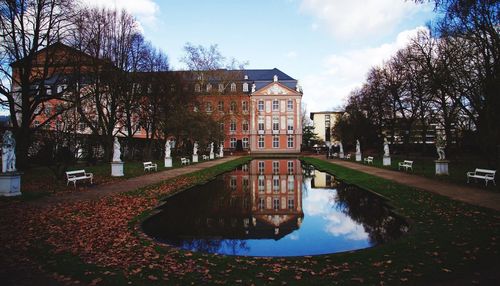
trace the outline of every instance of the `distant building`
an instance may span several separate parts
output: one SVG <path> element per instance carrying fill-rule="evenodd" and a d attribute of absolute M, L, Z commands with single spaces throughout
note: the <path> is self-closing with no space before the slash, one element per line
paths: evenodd
<path fill-rule="evenodd" d="M 323 140 L 326 144 L 327 141 L 332 143 L 339 140 L 336 138 L 332 135 L 332 129 L 335 125 L 339 119 L 345 112 L 333 111 L 323 111 L 321 112 L 310 112 L 310 119 L 313 121 L 314 131 L 322 141 Z"/>

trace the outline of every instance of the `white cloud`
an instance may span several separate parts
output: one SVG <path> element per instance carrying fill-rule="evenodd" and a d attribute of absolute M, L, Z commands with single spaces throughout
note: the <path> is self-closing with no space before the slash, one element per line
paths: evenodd
<path fill-rule="evenodd" d="M 298 54 L 296 51 L 289 51 L 289 52 L 285 54 L 285 58 L 286 57 L 290 59 L 294 59 L 297 58 Z"/>
<path fill-rule="evenodd" d="M 362 85 L 366 78 L 367 73 L 371 67 L 380 65 L 387 60 L 399 50 L 408 44 L 412 36 L 416 35 L 419 30 L 427 29 L 423 27 L 417 27 L 417 28 L 399 33 L 394 42 L 383 44 L 377 47 L 370 47 L 351 50 L 340 53 L 328 55 L 324 59 L 322 68 L 318 69 L 316 73 L 310 74 L 305 77 L 301 81 L 305 94 L 304 100 L 307 105 L 308 111 L 320 111 L 329 110 L 335 107 L 343 105 L 348 95 L 353 89 Z"/>
<path fill-rule="evenodd" d="M 302 0 L 301 6 L 301 10 L 312 15 L 336 37 L 342 39 L 348 39 L 378 36 L 382 33 L 391 31 L 395 27 L 410 16 L 420 11 L 429 9 L 429 5 L 424 5 L 416 4 L 412 1 L 396 0 L 351 0 L 347 1 L 343 0 Z M 313 25 L 317 25 L 316 21 Z"/>
<path fill-rule="evenodd" d="M 83 3 L 92 6 L 111 8 L 119 10 L 123 9 L 135 16 L 141 25 L 144 25 L 154 27 L 158 20 L 158 16 L 160 9 L 158 5 L 152 0 L 87 0 L 82 0 Z"/>

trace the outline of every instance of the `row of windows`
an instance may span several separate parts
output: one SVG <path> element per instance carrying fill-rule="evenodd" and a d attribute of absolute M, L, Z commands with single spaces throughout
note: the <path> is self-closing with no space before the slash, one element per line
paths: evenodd
<path fill-rule="evenodd" d="M 280 130 L 279 116 L 273 116 L 272 119 L 272 129 L 273 131 L 277 131 Z M 287 130 L 292 131 L 294 130 L 294 121 L 293 117 L 287 117 Z M 263 116 L 259 116 L 258 119 L 258 130 L 260 131 L 264 131 L 264 118 Z"/>
<path fill-rule="evenodd" d="M 295 206 L 294 199 L 292 198 L 288 198 L 286 206 L 284 203 L 285 201 L 284 197 L 282 202 L 280 204 L 280 198 L 277 197 L 272 199 L 272 207 L 271 204 L 271 198 L 267 198 L 267 205 L 266 203 L 266 199 L 264 198 L 259 198 L 258 203 L 258 208 L 259 210 L 270 209 L 277 210 L 284 209 L 288 208 L 290 210 L 294 210 Z"/>
<path fill-rule="evenodd" d="M 278 161 L 273 161 L 272 163 L 273 173 L 279 173 L 280 167 L 280 162 Z M 291 174 L 292 173 L 294 172 L 294 162 L 292 161 L 287 161 L 287 173 Z M 265 162 L 263 161 L 258 161 L 258 169 L 259 173 L 263 173 L 265 168 Z"/>
<path fill-rule="evenodd" d="M 213 110 L 212 102 L 205 102 L 205 111 L 208 112 L 212 112 Z M 236 112 L 237 110 L 237 104 L 235 101 L 231 101 L 230 104 L 230 112 Z M 217 105 L 217 107 L 218 111 L 223 112 L 224 110 L 224 103 L 223 101 L 219 101 Z M 249 108 L 248 107 L 248 102 L 246 101 L 242 101 L 242 111 L 247 112 L 248 112 Z M 196 112 L 198 111 L 198 107 L 196 104 L 194 107 L 194 111 Z"/>
<path fill-rule="evenodd" d="M 272 111 L 279 111 L 279 100 L 276 100 L 276 99 L 272 101 Z M 293 111 L 293 100 L 287 100 L 287 111 Z M 258 103 L 258 111 L 264 111 L 264 100 L 259 100 Z"/>
<path fill-rule="evenodd" d="M 236 82 L 235 84 L 234 82 L 229 85 L 231 93 L 232 92 L 236 92 L 237 90 Z M 207 92 L 211 92 L 213 89 L 213 85 L 210 83 L 208 83 L 205 87 L 205 91 Z M 242 87 L 242 91 L 245 92 L 249 92 L 249 84 L 247 83 L 243 83 Z M 224 84 L 220 83 L 218 85 L 218 91 L 223 93 L 226 88 Z M 196 83 L 194 87 L 195 92 L 201 92 L 201 85 L 198 83 Z"/>
<path fill-rule="evenodd" d="M 280 148 L 280 139 L 278 135 L 274 135 L 272 141 L 272 148 Z M 294 148 L 294 139 L 293 135 L 289 135 L 288 137 L 287 135 L 287 148 Z M 258 148 L 260 149 L 265 148 L 265 142 L 264 137 L 263 135 L 259 135 L 258 142 Z"/>

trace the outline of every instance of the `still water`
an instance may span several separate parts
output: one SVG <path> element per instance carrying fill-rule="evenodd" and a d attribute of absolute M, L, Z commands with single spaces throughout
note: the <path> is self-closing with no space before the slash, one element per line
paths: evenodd
<path fill-rule="evenodd" d="M 396 239 L 408 230 L 408 226 L 404 220 L 392 212 L 382 199 L 371 193 L 337 180 L 331 175 L 314 169 L 308 165 L 303 165 L 298 159 L 256 159 L 203 185 L 194 187 L 167 199 L 160 208 L 160 212 L 147 219 L 142 226 L 145 233 L 158 241 L 188 250 L 231 255 L 256 256 L 292 256 L 315 255 L 340 252 L 365 248 Z"/>

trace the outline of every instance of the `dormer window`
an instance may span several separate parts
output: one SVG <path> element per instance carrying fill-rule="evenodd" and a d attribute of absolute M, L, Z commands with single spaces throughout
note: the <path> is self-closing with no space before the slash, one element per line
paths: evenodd
<path fill-rule="evenodd" d="M 218 86 L 218 90 L 219 92 L 223 92 L 224 90 L 224 85 L 221 83 L 219 83 Z"/>
<path fill-rule="evenodd" d="M 248 80 L 248 75 L 244 75 L 244 79 L 247 80 Z"/>
<path fill-rule="evenodd" d="M 206 87 L 206 92 L 211 92 L 212 88 L 212 86 L 209 82 Z"/>
<path fill-rule="evenodd" d="M 243 92 L 248 92 L 248 87 L 249 87 L 248 83 L 243 83 Z"/>
<path fill-rule="evenodd" d="M 236 85 L 233 81 L 233 84 L 232 82 L 230 88 L 231 92 L 236 92 Z"/>
<path fill-rule="evenodd" d="M 196 83 L 194 87 L 195 92 L 200 92 L 201 90 L 200 84 Z"/>
<path fill-rule="evenodd" d="M 52 95 L 52 89 L 50 85 L 45 85 L 46 95 Z"/>

